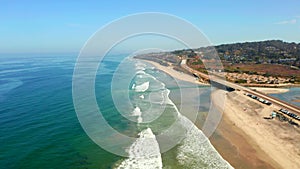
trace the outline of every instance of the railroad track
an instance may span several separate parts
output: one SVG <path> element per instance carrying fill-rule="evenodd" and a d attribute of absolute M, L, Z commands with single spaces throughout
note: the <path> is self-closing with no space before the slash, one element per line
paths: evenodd
<path fill-rule="evenodd" d="M 185 64 L 181 64 L 181 67 L 185 69 L 194 74 L 195 73 L 199 75 L 201 77 L 205 79 L 209 79 L 219 83 L 225 86 L 230 87 L 236 89 L 238 89 L 256 96 L 269 101 L 273 104 L 274 104 L 282 108 L 286 109 L 295 114 L 299 116 L 300 116 L 300 109 L 299 107 L 286 102 L 273 97 L 267 95 L 261 92 L 252 90 L 252 89 L 227 81 L 216 76 L 212 75 L 208 75 L 193 69 L 189 67 Z"/>

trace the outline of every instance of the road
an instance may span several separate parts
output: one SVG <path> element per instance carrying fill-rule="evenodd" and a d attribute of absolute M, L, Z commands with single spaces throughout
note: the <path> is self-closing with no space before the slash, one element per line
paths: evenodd
<path fill-rule="evenodd" d="M 288 103 L 273 97 L 269 96 L 265 94 L 248 88 L 225 80 L 218 77 L 214 75 L 208 75 L 193 69 L 189 67 L 185 64 L 187 60 L 183 60 L 181 63 L 181 67 L 191 72 L 196 74 L 202 78 L 208 80 L 208 79 L 232 88 L 243 91 L 246 93 L 250 93 L 251 94 L 269 101 L 273 104 L 279 107 L 284 108 L 300 116 L 300 108 L 294 105 L 292 105 Z"/>

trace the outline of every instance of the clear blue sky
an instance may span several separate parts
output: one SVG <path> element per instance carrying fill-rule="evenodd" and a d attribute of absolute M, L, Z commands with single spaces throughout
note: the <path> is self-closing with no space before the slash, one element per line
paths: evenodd
<path fill-rule="evenodd" d="M 250 0 L 246 1 L 240 0 L 217 0 L 173 1 L 162 0 L 140 1 L 121 1 L 113 0 L 101 2 L 102 1 L 63 1 L 65 2 L 57 1 L 17 1 L 3 0 L 0 5 L 0 53 L 14 53 L 31 52 L 36 53 L 41 52 L 45 53 L 50 52 L 78 52 L 88 38 L 98 29 L 111 21 L 130 14 L 142 12 L 162 12 L 172 14 L 188 20 L 199 28 L 210 40 L 213 44 L 217 44 L 248 41 L 253 41 L 269 39 L 280 39 L 288 41 L 300 42 L 300 0 Z"/>

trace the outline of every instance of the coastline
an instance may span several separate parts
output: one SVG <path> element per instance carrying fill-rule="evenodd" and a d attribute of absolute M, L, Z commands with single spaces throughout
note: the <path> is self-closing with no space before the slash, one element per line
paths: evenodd
<path fill-rule="evenodd" d="M 210 86 L 210 84 L 204 83 L 201 82 L 197 80 L 192 76 L 185 73 L 179 72 L 173 69 L 173 67 L 169 66 L 168 67 L 166 66 L 161 65 L 158 63 L 153 61 L 141 59 L 138 60 L 142 60 L 144 62 L 151 64 L 158 69 L 168 74 L 176 79 L 197 84 L 206 86 Z M 266 94 L 273 94 L 284 93 L 289 91 L 289 88 L 268 87 L 267 87 L 248 87 L 254 90 L 256 90 Z"/>
<path fill-rule="evenodd" d="M 175 79 L 176 79 L 188 82 L 193 83 L 200 85 L 209 86 L 209 84 L 200 82 L 199 81 L 195 79 L 196 78 L 192 76 L 185 73 L 179 72 L 173 69 L 173 67 L 169 66 L 167 67 L 159 64 L 159 63 L 153 61 L 138 59 L 141 60 L 144 62 L 151 64 L 158 69 L 166 73 Z"/>
<path fill-rule="evenodd" d="M 230 120 L 227 116 L 223 116 L 216 131 L 210 138 L 211 142 L 217 150 L 223 157 L 226 160 L 235 168 L 245 169 L 260 168 L 262 169 L 269 168 L 269 169 L 274 168 L 270 163 L 271 159 L 255 144 L 249 140 L 249 136 L 240 129 L 232 122 Z"/>
<path fill-rule="evenodd" d="M 239 133 L 244 133 L 244 137 L 256 151 L 256 156 L 260 159 L 268 163 L 275 168 L 300 168 L 300 161 L 296 160 L 300 158 L 299 150 L 300 143 L 298 141 L 300 138 L 300 129 L 292 126 L 287 123 L 281 122 L 279 120 L 273 119 L 268 120 L 263 118 L 270 116 L 270 114 L 275 108 L 275 107 L 262 104 L 258 103 L 246 96 L 240 91 L 229 92 L 219 90 L 212 94 L 212 98 L 219 98 L 225 95 L 226 103 L 225 101 L 224 109 L 219 111 L 223 112 L 224 119 L 228 120 L 229 124 L 232 124 L 241 131 L 243 131 Z M 217 105 L 218 99 L 212 99 Z"/>
<path fill-rule="evenodd" d="M 274 139 L 278 139 L 271 129 L 267 127 L 271 124 L 258 125 L 257 120 L 261 121 L 264 118 L 258 119 L 248 116 L 246 123 L 249 123 L 255 127 L 255 132 L 251 131 L 251 126 L 244 127 L 243 124 L 246 122 L 240 119 L 244 116 L 241 115 L 240 118 L 235 117 L 236 113 L 243 111 L 238 105 L 239 103 L 233 104 L 231 97 L 226 103 L 226 109 L 219 111 L 223 113 L 223 117 L 218 127 L 213 135 L 209 138 L 214 147 L 217 149 L 221 156 L 231 164 L 234 168 L 285 168 L 285 166 L 294 167 L 299 165 L 297 164 L 293 164 L 294 162 L 290 160 L 285 161 L 279 158 L 281 155 L 287 153 L 281 147 L 280 151 L 274 151 L 271 146 L 266 144 L 267 140 L 262 140 L 260 134 L 264 135 L 266 139 L 271 139 L 270 143 L 274 146 L 281 146 L 282 143 L 288 145 L 289 141 L 284 142 L 272 141 Z M 152 61 L 142 60 L 153 65 L 158 69 L 177 79 L 201 85 L 208 85 L 210 84 L 205 84 L 198 81 L 192 76 L 187 74 L 178 72 L 171 67 L 164 66 Z M 257 87 L 253 90 L 257 90 L 267 94 L 282 93 L 289 91 L 287 88 L 271 88 Z M 201 124 L 196 121 L 196 126 L 201 129 Z M 213 99 L 215 97 L 221 97 L 216 94 L 212 98 L 213 101 L 219 99 Z M 243 94 L 239 93 L 239 97 L 243 97 Z M 283 124 L 276 124 L 277 128 Z M 264 132 L 256 133 L 257 130 Z M 254 103 L 254 105 L 258 105 L 258 103 Z M 267 133 L 271 131 L 273 134 Z M 273 155 L 275 152 L 275 158 Z M 294 153 L 293 155 L 298 155 Z"/>
<path fill-rule="evenodd" d="M 274 94 L 285 93 L 289 91 L 289 89 L 287 88 L 279 88 L 263 87 L 248 87 L 251 89 L 256 90 L 265 94 Z"/>

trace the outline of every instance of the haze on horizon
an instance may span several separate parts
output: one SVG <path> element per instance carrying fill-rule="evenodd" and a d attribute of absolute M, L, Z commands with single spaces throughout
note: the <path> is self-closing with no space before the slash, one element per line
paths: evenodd
<path fill-rule="evenodd" d="M 300 1 L 294 0 L 282 2 L 269 0 L 237 1 L 232 0 L 222 1 L 186 1 L 182 2 L 166 1 L 153 1 L 149 2 L 123 1 L 95 2 L 52 1 L 44 2 L 32 0 L 32 1 L 21 2 L 3 1 L 0 7 L 0 18 L 1 22 L 0 33 L 0 53 L 58 53 L 79 52 L 82 47 L 89 38 L 100 28 L 121 17 L 137 13 L 148 12 L 161 12 L 177 16 L 184 19 L 198 27 L 208 38 L 213 45 L 240 42 L 278 39 L 290 42 L 300 43 Z M 156 45 L 166 45 L 162 42 L 156 42 Z M 125 45 L 124 52 L 128 50 Z M 168 47 L 172 50 L 172 45 Z"/>

